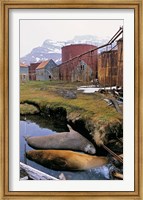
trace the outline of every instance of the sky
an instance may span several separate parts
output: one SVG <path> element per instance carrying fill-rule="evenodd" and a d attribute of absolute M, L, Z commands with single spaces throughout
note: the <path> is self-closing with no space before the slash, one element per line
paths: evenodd
<path fill-rule="evenodd" d="M 93 35 L 100 39 L 104 39 L 111 38 L 118 30 L 120 26 L 123 26 L 123 20 L 20 20 L 20 57 L 24 56 L 29 53 L 30 53 L 33 48 L 41 46 L 46 39 L 49 39 L 58 41 L 62 41 L 66 42 L 66 41 L 74 38 L 74 36 L 81 35 Z"/>

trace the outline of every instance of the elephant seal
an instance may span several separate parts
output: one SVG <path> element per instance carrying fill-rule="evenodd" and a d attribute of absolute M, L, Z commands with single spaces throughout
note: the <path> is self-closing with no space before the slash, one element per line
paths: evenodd
<path fill-rule="evenodd" d="M 96 152 L 96 150 L 94 146 L 90 141 L 80 134 L 72 129 L 69 125 L 68 125 L 70 132 L 66 132 L 56 133 L 50 135 L 44 136 L 37 136 L 29 137 L 25 138 L 26 141 L 28 145 L 35 149 L 44 150 L 53 149 L 72 150 L 81 151 L 90 154 L 95 154 Z"/>
<path fill-rule="evenodd" d="M 33 150 L 26 152 L 26 157 L 31 160 L 46 167 L 50 169 L 57 170 L 73 171 L 76 170 L 85 170 L 101 166 L 107 163 L 108 161 L 109 160 L 105 157 L 102 157 L 89 155 L 67 150 Z"/>

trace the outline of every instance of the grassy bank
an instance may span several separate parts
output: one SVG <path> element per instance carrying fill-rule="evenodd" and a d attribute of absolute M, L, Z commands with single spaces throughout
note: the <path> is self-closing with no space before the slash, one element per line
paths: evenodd
<path fill-rule="evenodd" d="M 82 83 L 71 83 L 60 81 L 30 81 L 26 83 L 21 83 L 21 89 L 20 100 L 21 102 L 26 101 L 31 101 L 36 103 L 40 106 L 39 107 L 43 108 L 47 106 L 51 108 L 63 107 L 67 112 L 67 116 L 68 120 L 75 121 L 81 119 L 82 119 L 87 122 L 87 126 L 91 131 L 96 126 L 96 130 L 101 128 L 99 127 L 104 126 L 105 126 L 117 123 L 122 123 L 122 115 L 118 113 L 114 107 L 110 106 L 108 106 L 106 102 L 104 100 L 107 96 L 104 95 L 99 93 L 88 94 L 84 94 L 80 91 L 77 91 L 77 87 L 81 85 L 85 85 Z M 61 92 L 66 90 L 67 91 L 76 91 L 76 94 L 77 98 L 73 99 L 63 97 Z M 22 114 L 27 113 L 27 108 L 29 113 L 30 113 L 30 108 L 32 112 L 36 112 L 34 107 L 32 105 L 31 107 L 27 105 L 21 105 L 21 112 Z"/>

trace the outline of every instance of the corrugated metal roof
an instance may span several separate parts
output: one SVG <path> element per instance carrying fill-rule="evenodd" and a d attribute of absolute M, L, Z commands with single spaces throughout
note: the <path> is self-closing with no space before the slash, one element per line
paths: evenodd
<path fill-rule="evenodd" d="M 20 67 L 24 67 L 27 68 L 29 66 L 26 64 L 20 63 Z"/>
<path fill-rule="evenodd" d="M 36 69 L 43 69 L 49 62 L 49 60 L 45 61 L 44 60 L 41 64 L 40 63 Z"/>

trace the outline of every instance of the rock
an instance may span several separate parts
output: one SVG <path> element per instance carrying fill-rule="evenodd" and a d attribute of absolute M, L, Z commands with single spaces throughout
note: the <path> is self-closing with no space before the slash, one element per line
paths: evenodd
<path fill-rule="evenodd" d="M 66 180 L 66 178 L 64 174 L 62 172 L 59 176 L 59 179 L 62 180 Z"/>
<path fill-rule="evenodd" d="M 62 97 L 70 99 L 76 99 L 77 97 L 76 92 L 75 91 L 67 90 L 60 90 L 59 93 Z"/>
<path fill-rule="evenodd" d="M 19 179 L 22 180 L 28 180 L 30 178 L 27 176 L 24 177 Z"/>

